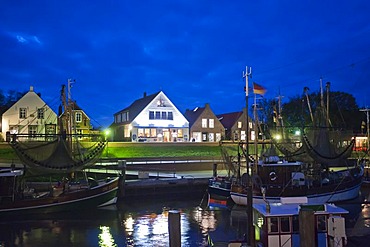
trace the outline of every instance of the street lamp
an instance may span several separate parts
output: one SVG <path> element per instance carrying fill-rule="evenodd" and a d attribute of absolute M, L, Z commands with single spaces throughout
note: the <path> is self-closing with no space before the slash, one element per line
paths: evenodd
<path fill-rule="evenodd" d="M 110 129 L 106 129 L 104 132 L 105 136 L 105 139 L 107 143 L 106 150 L 106 155 L 108 158 L 109 154 L 108 145 L 109 141 Z"/>

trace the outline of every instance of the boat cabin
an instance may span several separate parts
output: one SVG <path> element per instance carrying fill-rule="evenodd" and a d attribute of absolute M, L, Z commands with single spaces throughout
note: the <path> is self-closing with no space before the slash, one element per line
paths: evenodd
<path fill-rule="evenodd" d="M 312 246 L 324 247 L 331 246 L 332 243 L 343 243 L 337 246 L 344 246 L 346 239 L 344 214 L 348 214 L 348 211 L 332 204 L 324 204 L 316 205 L 307 203 L 307 198 L 303 197 L 294 199 L 288 198 L 281 198 L 281 203 L 262 203 L 253 205 L 253 211 L 256 242 L 265 247 L 280 246 L 290 247 L 291 246 L 301 246 L 301 241 L 311 241 Z"/>
<path fill-rule="evenodd" d="M 23 174 L 23 170 L 19 169 L 9 168 L 1 168 L 0 171 L 0 205 L 2 202 L 9 201 L 14 201 L 17 191 L 16 192 L 17 181 L 17 177 L 22 176 Z"/>

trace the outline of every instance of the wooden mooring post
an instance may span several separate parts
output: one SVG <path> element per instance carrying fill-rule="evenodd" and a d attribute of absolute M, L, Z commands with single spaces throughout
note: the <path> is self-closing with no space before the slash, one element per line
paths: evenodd
<path fill-rule="evenodd" d="M 180 216 L 180 212 L 176 210 L 172 210 L 170 211 L 169 212 L 168 218 L 169 236 L 169 246 L 172 247 L 181 247 L 181 235 Z"/>
<path fill-rule="evenodd" d="M 122 170 L 121 171 L 120 177 L 121 175 L 119 186 L 119 190 L 118 194 L 119 198 L 123 198 L 125 195 L 125 189 L 126 171 L 126 160 L 119 160 L 118 163 L 118 169 Z"/>

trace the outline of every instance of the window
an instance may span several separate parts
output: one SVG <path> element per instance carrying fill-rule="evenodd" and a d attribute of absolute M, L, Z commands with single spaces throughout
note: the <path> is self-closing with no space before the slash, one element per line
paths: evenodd
<path fill-rule="evenodd" d="M 138 137 L 144 137 L 144 129 L 140 128 L 138 130 Z"/>
<path fill-rule="evenodd" d="M 44 119 L 44 108 L 41 108 L 37 109 L 37 118 L 40 119 Z"/>
<path fill-rule="evenodd" d="M 208 141 L 210 142 L 214 142 L 214 133 L 209 133 L 208 136 Z"/>
<path fill-rule="evenodd" d="M 173 120 L 173 113 L 172 112 L 168 112 L 167 116 L 168 114 L 168 120 Z"/>
<path fill-rule="evenodd" d="M 202 133 L 202 141 L 207 141 L 207 134 L 206 133 Z"/>
<path fill-rule="evenodd" d="M 280 225 L 281 233 L 289 233 L 291 231 L 290 228 L 290 222 L 289 217 L 281 217 L 280 220 Z"/>
<path fill-rule="evenodd" d="M 161 112 L 160 111 L 156 111 L 155 114 L 155 119 L 160 119 L 161 115 Z"/>
<path fill-rule="evenodd" d="M 214 119 L 209 119 L 209 128 L 214 128 Z"/>
<path fill-rule="evenodd" d="M 152 120 L 154 119 L 154 111 L 149 111 L 149 119 Z"/>
<path fill-rule="evenodd" d="M 202 119 L 202 128 L 207 128 L 207 119 Z"/>
<path fill-rule="evenodd" d="M 318 215 L 317 218 L 317 231 L 320 232 L 326 232 L 327 228 L 326 230 L 326 216 L 324 215 Z"/>
<path fill-rule="evenodd" d="M 183 130 L 182 129 L 178 129 L 177 132 L 177 136 L 180 138 L 184 137 L 183 136 Z"/>
<path fill-rule="evenodd" d="M 75 116 L 76 123 L 77 122 L 81 122 L 82 120 L 82 114 L 79 112 L 77 112 Z"/>
<path fill-rule="evenodd" d="M 272 217 L 268 218 L 268 232 L 271 233 L 278 233 L 279 231 L 278 218 L 276 217 Z"/>
<path fill-rule="evenodd" d="M 222 139 L 221 134 L 222 133 L 216 133 L 216 140 L 217 142 L 221 141 L 221 137 Z"/>
<path fill-rule="evenodd" d="M 27 110 L 26 108 L 20 108 L 19 111 L 19 118 L 21 119 L 25 119 L 26 118 Z"/>
<path fill-rule="evenodd" d="M 167 112 L 162 112 L 162 119 L 167 119 Z"/>
<path fill-rule="evenodd" d="M 29 125 L 28 128 L 28 134 L 32 136 L 33 135 L 37 134 L 37 126 L 35 125 Z"/>
<path fill-rule="evenodd" d="M 240 121 L 238 121 L 237 126 L 237 128 L 241 129 L 242 127 L 242 122 Z"/>

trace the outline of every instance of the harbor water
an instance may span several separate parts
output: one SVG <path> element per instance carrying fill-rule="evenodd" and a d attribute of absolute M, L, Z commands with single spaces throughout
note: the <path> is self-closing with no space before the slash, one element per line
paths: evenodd
<path fill-rule="evenodd" d="M 169 246 L 168 219 L 168 211 L 174 209 L 180 211 L 181 246 L 206 246 L 210 239 L 221 246 L 232 240 L 243 239 L 247 230 L 247 217 L 245 208 L 235 206 L 231 204 L 207 207 L 208 194 L 196 195 L 189 198 L 183 198 L 179 196 L 175 198 L 144 198 L 128 200 L 123 199 L 116 206 L 112 206 L 102 209 L 97 209 L 80 212 L 71 212 L 51 215 L 17 216 L 13 218 L 0 219 L 0 247 L 12 246 L 27 247 L 59 246 L 64 247 L 75 246 L 84 247 L 143 246 Z M 355 200 L 338 204 L 351 212 L 346 219 L 347 234 L 349 237 L 348 246 L 367 246 L 370 241 L 370 205 L 363 202 L 369 198 L 369 188 L 364 188 L 360 197 Z"/>

